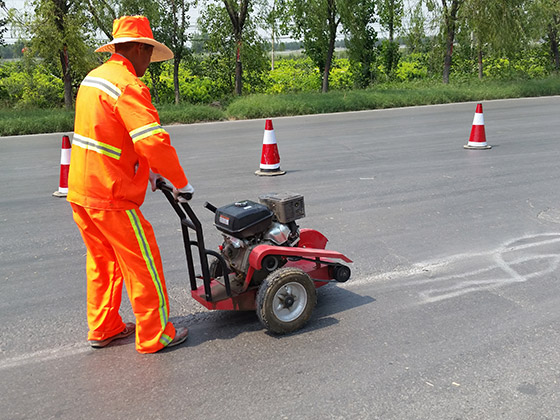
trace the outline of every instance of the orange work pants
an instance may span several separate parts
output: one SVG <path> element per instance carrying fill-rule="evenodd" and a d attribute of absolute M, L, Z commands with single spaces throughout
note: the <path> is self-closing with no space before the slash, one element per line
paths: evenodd
<path fill-rule="evenodd" d="M 152 227 L 142 214 L 139 209 L 110 211 L 90 209 L 72 203 L 74 219 L 80 230 L 87 249 L 87 316 L 89 329 L 88 340 L 103 340 L 121 332 L 125 327 L 119 312 L 121 302 L 123 279 L 136 319 L 136 350 L 141 353 L 153 353 L 168 345 L 175 336 L 175 328 L 169 321 L 169 305 L 160 254 Z"/>

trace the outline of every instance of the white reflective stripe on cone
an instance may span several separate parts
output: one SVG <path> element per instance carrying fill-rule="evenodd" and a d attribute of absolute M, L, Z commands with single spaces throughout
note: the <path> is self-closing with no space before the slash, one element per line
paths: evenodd
<path fill-rule="evenodd" d="M 475 113 L 475 115 L 473 121 L 473 125 L 484 125 L 484 118 L 482 113 Z"/>
<path fill-rule="evenodd" d="M 70 164 L 71 156 L 71 149 L 61 149 L 61 165 L 68 165 Z"/>
<path fill-rule="evenodd" d="M 280 165 L 279 163 L 275 164 L 262 164 L 261 162 L 260 167 L 260 169 L 268 169 L 266 170 L 273 169 L 279 169 Z"/>
<path fill-rule="evenodd" d="M 277 144 L 275 136 L 274 131 L 270 131 L 266 130 L 263 137 L 263 144 Z"/>

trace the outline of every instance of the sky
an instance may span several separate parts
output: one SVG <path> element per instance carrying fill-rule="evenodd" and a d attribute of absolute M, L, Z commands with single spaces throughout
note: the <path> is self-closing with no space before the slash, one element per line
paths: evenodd
<path fill-rule="evenodd" d="M 28 0 L 4 0 L 5 3 L 8 9 L 12 8 L 23 9 Z M 8 43 L 12 43 L 17 41 L 17 36 L 15 36 L 8 31 L 4 36 L 5 41 Z M 189 14 L 190 14 L 191 18 L 191 24 L 195 24 L 198 14 L 195 10 L 191 10 Z M 416 3 L 417 0 L 405 0 L 406 5 L 407 3 L 407 8 L 411 7 L 411 5 Z M 380 32 L 378 36 L 384 36 L 384 35 L 379 27 L 375 28 Z"/>
<path fill-rule="evenodd" d="M 25 4 L 26 0 L 4 0 L 5 3 L 7 8 L 10 9 L 12 8 L 23 9 Z M 17 41 L 17 37 L 13 37 L 9 30 L 4 34 L 4 38 L 7 43 L 12 43 L 16 41 Z"/>
<path fill-rule="evenodd" d="M 28 3 L 28 0 L 4 0 L 5 4 L 8 9 L 14 8 L 22 10 L 26 7 L 26 3 Z M 4 38 L 7 43 L 13 43 L 19 39 L 8 31 L 5 35 L 4 33 Z M 189 10 L 189 14 L 191 17 L 191 23 L 195 22 L 198 16 L 197 10 Z M 30 9 L 29 5 L 27 8 Z"/>

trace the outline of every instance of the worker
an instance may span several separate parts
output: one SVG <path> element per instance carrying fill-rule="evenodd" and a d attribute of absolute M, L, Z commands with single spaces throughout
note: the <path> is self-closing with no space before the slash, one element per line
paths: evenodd
<path fill-rule="evenodd" d="M 156 180 L 163 177 L 172 184 L 175 198 L 179 201 L 192 197 L 194 191 L 181 166 L 176 152 L 170 143 L 170 136 L 160 124 L 159 116 L 151 101 L 149 90 L 141 80 L 150 63 L 171 59 L 174 55 L 169 48 L 155 40 L 148 19 L 142 16 L 125 16 L 113 21 L 113 41 L 98 48 L 95 52 L 112 52 L 112 56 L 103 64 L 89 73 L 80 85 L 76 102 L 75 127 L 72 147 L 67 199 L 71 204 L 74 218 L 87 248 L 87 296 L 88 342 L 93 348 L 105 347 L 112 341 L 136 334 L 136 350 L 141 353 L 151 353 L 180 344 L 188 338 L 187 327 L 176 328 L 169 320 L 169 303 L 160 254 L 152 228 L 139 209 L 144 200 L 149 181 L 154 192 Z M 124 323 L 119 313 L 124 282 L 137 323 Z"/>

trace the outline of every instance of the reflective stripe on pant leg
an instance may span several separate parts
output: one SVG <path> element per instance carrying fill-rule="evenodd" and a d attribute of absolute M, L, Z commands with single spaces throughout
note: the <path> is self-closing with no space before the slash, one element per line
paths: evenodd
<path fill-rule="evenodd" d="M 126 212 L 136 235 L 141 252 L 151 277 L 159 299 L 159 309 L 161 325 L 163 331 L 168 321 L 168 311 L 167 304 L 164 293 L 164 286 L 161 281 L 153 255 L 147 238 L 138 215 L 135 210 L 127 210 Z"/>

